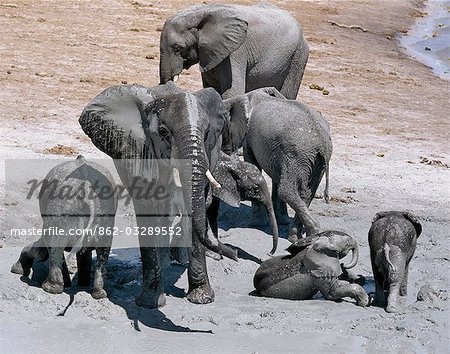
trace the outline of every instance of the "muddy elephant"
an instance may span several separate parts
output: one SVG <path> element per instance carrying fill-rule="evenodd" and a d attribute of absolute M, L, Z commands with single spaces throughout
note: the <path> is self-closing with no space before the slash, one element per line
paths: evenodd
<path fill-rule="evenodd" d="M 406 212 L 392 211 L 378 212 L 374 218 L 368 236 L 370 251 L 372 268 L 375 280 L 376 292 L 373 304 L 380 306 L 386 306 L 386 312 L 394 312 L 398 311 L 399 305 L 399 296 L 406 296 L 407 292 L 409 264 L 414 254 L 416 246 L 417 240 L 422 231 L 422 226 L 416 217 L 410 213 Z"/>
<path fill-rule="evenodd" d="M 309 50 L 307 42 L 303 36 L 302 30 L 295 18 L 285 11 L 269 3 L 260 3 L 252 6 L 217 4 L 199 5 L 183 10 L 166 20 L 161 33 L 160 46 L 160 83 L 166 83 L 171 80 L 175 82 L 183 69 L 187 69 L 193 65 L 199 63 L 204 87 L 212 87 L 226 99 L 262 87 L 274 86 L 286 97 L 292 99 L 296 98 L 308 58 Z"/>
<path fill-rule="evenodd" d="M 271 255 L 276 251 L 278 243 L 278 228 L 271 199 L 267 184 L 262 174 L 257 167 L 247 162 L 241 160 L 235 155 L 231 156 L 221 152 L 220 157 L 212 174 L 219 184 L 212 185 L 213 199 L 211 204 L 207 211 L 208 221 L 214 235 L 218 238 L 218 219 L 220 200 L 234 207 L 239 207 L 241 201 L 257 201 L 265 206 L 271 224 L 273 240 L 272 248 L 269 254 Z"/>
<path fill-rule="evenodd" d="M 78 270 L 78 286 L 90 286 L 92 250 L 96 251 L 97 256 L 93 286 L 92 296 L 97 299 L 106 297 L 104 282 L 106 275 L 106 269 L 105 265 L 108 259 L 113 237 L 114 220 L 117 208 L 118 197 L 115 183 L 111 174 L 106 168 L 96 163 L 86 160 L 80 155 L 76 160 L 64 162 L 52 168 L 43 181 L 39 194 L 39 205 L 43 221 L 42 236 L 39 240 L 25 247 L 22 251 L 18 261 L 11 267 L 11 272 L 28 276 L 33 263 L 34 259 L 42 261 L 49 259 L 49 273 L 47 279 L 43 282 L 42 287 L 48 293 L 60 293 L 71 283 L 64 257 L 64 250 L 72 251 L 70 255 L 76 255 Z"/>
<path fill-rule="evenodd" d="M 189 256 L 188 278 L 189 286 L 187 299 L 194 303 L 208 303 L 214 301 L 214 292 L 210 286 L 206 268 L 205 247 L 226 257 L 237 260 L 236 251 L 226 246 L 207 233 L 206 209 L 212 198 L 206 198 L 211 192 L 210 183 L 213 179 L 211 173 L 217 163 L 221 146 L 221 136 L 225 120 L 222 113 L 222 100 L 219 94 L 211 88 L 194 93 L 185 92 L 171 83 L 148 89 L 139 85 L 129 85 L 110 87 L 93 99 L 85 108 L 80 118 L 80 123 L 84 131 L 91 139 L 95 146 L 113 158 L 116 168 L 123 183 L 132 197 L 138 226 L 140 231 L 139 238 L 143 272 L 143 283 L 141 291 L 135 300 L 138 305 L 149 308 L 154 308 L 166 304 L 161 274 L 161 249 L 169 246 L 166 237 L 144 234 L 142 230 L 164 225 L 170 226 L 173 220 L 165 215 L 170 207 L 170 187 L 168 191 L 169 197 L 161 200 L 140 197 L 134 183 L 137 179 L 144 189 L 151 183 L 152 188 L 168 189 L 170 180 L 177 180 L 182 189 L 184 208 L 191 215 L 192 226 L 188 236 L 192 238 Z"/>
<path fill-rule="evenodd" d="M 289 247 L 290 255 L 273 257 L 263 262 L 256 272 L 253 281 L 256 291 L 252 294 L 260 296 L 295 300 L 302 300 L 311 299 L 319 290 L 325 299 L 338 301 L 345 297 L 350 297 L 356 300 L 356 304 L 360 306 L 367 306 L 369 301 L 366 293 L 360 285 L 351 284 L 347 281 L 339 279 L 345 269 L 349 269 L 355 266 L 358 260 L 358 244 L 351 236 L 339 231 L 324 231 L 307 240 L 300 240 Z M 340 259 L 346 256 L 351 251 L 353 252 L 352 259 L 349 264 L 340 265 Z"/>
<path fill-rule="evenodd" d="M 320 114 L 300 101 L 288 100 L 273 88 L 263 88 L 224 101 L 230 123 L 224 134 L 224 152 L 237 150 L 240 146 L 244 145 L 244 159 L 265 171 L 272 179 L 272 197 L 278 224 L 285 224 L 287 216 L 285 202 L 295 210 L 295 217 L 290 229 L 289 236 L 293 242 L 301 235 L 303 228 L 308 236 L 317 233 L 320 229 L 318 220 L 311 214 L 308 208 L 324 175 L 326 179 L 324 198 L 328 201 L 329 164 L 332 152 L 332 145 L 329 126 L 327 120 Z M 256 208 L 254 220 L 262 219 L 261 213 Z"/>

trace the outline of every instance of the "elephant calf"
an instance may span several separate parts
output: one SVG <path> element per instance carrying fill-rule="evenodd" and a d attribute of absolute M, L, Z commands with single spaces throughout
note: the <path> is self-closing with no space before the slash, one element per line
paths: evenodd
<path fill-rule="evenodd" d="M 117 208 L 117 197 L 116 188 L 113 178 L 107 169 L 95 163 L 86 161 L 82 156 L 78 156 L 76 160 L 61 163 L 52 169 L 46 176 L 39 193 L 39 202 L 40 210 L 43 220 L 42 237 L 34 243 L 25 247 L 22 251 L 19 260 L 11 267 L 11 272 L 28 276 L 33 263 L 34 259 L 44 261 L 49 259 L 49 275 L 42 285 L 43 289 L 50 293 L 62 293 L 65 286 L 70 286 L 70 279 L 64 259 L 63 250 L 72 250 L 72 254 L 76 254 L 78 270 L 78 286 L 89 286 L 91 267 L 91 251 L 95 248 L 97 257 L 92 296 L 96 299 L 106 297 L 106 293 L 104 289 L 105 265 L 108 259 L 111 246 L 115 215 Z"/>
<path fill-rule="evenodd" d="M 374 275 L 376 290 L 374 304 L 381 306 L 386 305 L 386 299 L 385 292 L 388 292 L 386 312 L 396 312 L 398 308 L 398 296 L 407 296 L 407 291 L 408 273 L 409 263 L 414 254 L 416 246 L 417 239 L 421 233 L 422 227 L 417 218 L 408 212 L 389 211 L 377 213 L 374 218 L 368 236 L 373 274 Z"/>
<path fill-rule="evenodd" d="M 257 167 L 234 156 L 230 156 L 222 152 L 215 168 L 213 174 L 218 183 L 212 186 L 213 196 L 213 201 L 207 211 L 208 220 L 213 233 L 218 238 L 218 224 L 217 224 L 220 201 L 219 199 L 232 206 L 239 207 L 240 201 L 257 201 L 263 204 L 267 211 L 272 228 L 273 244 L 270 256 L 276 251 L 278 242 L 278 229 L 273 206 L 267 184 L 261 172 Z"/>
<path fill-rule="evenodd" d="M 255 274 L 254 279 L 255 294 L 262 296 L 295 300 L 302 300 L 311 299 L 319 290 L 326 299 L 337 301 L 345 297 L 350 297 L 356 300 L 358 306 L 368 306 L 368 296 L 362 287 L 339 278 L 345 269 L 350 269 L 356 265 L 358 258 L 358 244 L 351 236 L 339 231 L 326 231 L 317 234 L 313 237 L 301 240 L 293 244 L 287 249 L 291 255 L 274 257 L 263 262 Z M 351 251 L 353 252 L 352 259 L 349 264 L 340 266 L 340 259 L 346 256 Z"/>

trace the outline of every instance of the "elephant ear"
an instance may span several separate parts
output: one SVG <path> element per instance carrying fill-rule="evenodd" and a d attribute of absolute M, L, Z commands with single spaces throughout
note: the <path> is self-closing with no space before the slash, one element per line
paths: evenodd
<path fill-rule="evenodd" d="M 327 236 L 322 236 L 312 244 L 312 245 L 308 247 L 303 262 L 304 267 L 310 272 L 313 276 L 321 278 L 333 278 L 337 277 L 342 274 L 342 269 L 339 262 L 339 259 L 336 252 L 329 253 L 324 251 L 324 245 L 328 243 Z"/>
<path fill-rule="evenodd" d="M 114 159 L 144 158 L 153 154 L 146 142 L 146 138 L 141 124 L 143 110 L 145 105 L 152 100 L 152 96 L 148 92 L 148 88 L 137 85 L 126 85 L 124 86 L 114 86 L 105 90 L 93 99 L 84 109 L 79 119 L 79 122 L 84 132 L 89 136 L 96 147 Z"/>
<path fill-rule="evenodd" d="M 413 215 L 411 213 L 405 212 L 404 211 L 403 215 L 405 218 L 411 222 L 416 230 L 417 237 L 419 237 L 422 231 L 422 226 L 418 219 Z"/>
<path fill-rule="evenodd" d="M 200 69 L 203 73 L 215 67 L 219 64 L 227 57 L 241 46 L 245 40 L 248 26 L 247 22 L 226 12 L 223 14 L 218 11 L 209 14 L 198 24 L 198 53 Z"/>
<path fill-rule="evenodd" d="M 222 187 L 219 188 L 212 186 L 213 195 L 217 197 L 223 201 L 231 206 L 235 207 L 239 207 L 240 203 L 240 195 L 237 183 L 238 178 L 233 171 L 233 161 L 218 160 L 218 162 L 212 174 Z"/>
<path fill-rule="evenodd" d="M 202 127 L 204 130 L 204 138 L 205 150 L 208 156 L 208 158 L 211 162 L 211 158 L 210 154 L 217 149 L 216 148 L 221 138 L 225 124 L 225 118 L 223 112 L 223 103 L 221 97 L 217 92 L 217 91 L 211 88 L 206 88 L 194 93 L 194 95 L 197 99 L 197 105 L 202 107 L 198 110 L 207 114 L 207 119 L 205 119 L 206 125 Z M 214 165 L 210 167 L 214 170 Z"/>
<path fill-rule="evenodd" d="M 224 130 L 222 145 L 222 150 L 229 154 L 235 151 L 243 145 L 243 142 L 248 130 L 248 124 L 251 112 L 250 102 L 247 95 L 241 95 L 224 101 L 226 119 L 226 123 Z"/>
<path fill-rule="evenodd" d="M 173 83 L 149 89 L 139 85 L 125 85 L 109 87 L 93 99 L 84 109 L 79 119 L 80 124 L 84 132 L 89 136 L 96 147 L 114 159 L 142 159 L 151 158 L 156 156 L 160 157 L 167 148 L 164 144 L 159 144 L 160 140 L 157 136 L 148 136 L 144 130 L 146 114 L 145 107 L 159 97 L 181 91 Z M 155 141 L 149 142 L 148 137 Z"/>

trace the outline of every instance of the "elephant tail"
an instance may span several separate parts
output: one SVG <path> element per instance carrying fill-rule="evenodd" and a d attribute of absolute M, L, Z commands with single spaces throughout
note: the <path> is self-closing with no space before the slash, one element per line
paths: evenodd
<path fill-rule="evenodd" d="M 86 203 L 89 208 L 89 219 L 86 226 L 83 230 L 82 234 L 77 241 L 73 246 L 67 258 L 66 262 L 70 262 L 72 259 L 83 247 L 84 240 L 89 236 L 93 236 L 94 231 L 97 231 L 93 227 L 95 219 L 97 215 L 98 210 L 100 210 L 100 207 L 98 198 L 89 195 L 90 189 L 84 184 L 85 189 Z M 93 237 L 94 241 L 96 239 Z"/>
<path fill-rule="evenodd" d="M 389 267 L 390 272 L 394 273 L 396 272 L 396 268 L 394 265 L 391 261 L 389 253 L 390 253 L 390 246 L 386 243 L 385 242 L 383 249 L 384 256 L 387 263 Z"/>

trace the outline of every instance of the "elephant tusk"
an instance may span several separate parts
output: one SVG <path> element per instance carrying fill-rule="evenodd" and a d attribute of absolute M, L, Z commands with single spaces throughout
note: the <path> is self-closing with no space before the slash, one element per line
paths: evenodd
<path fill-rule="evenodd" d="M 179 77 L 179 75 L 175 75 L 173 78 L 173 82 L 176 83 L 178 81 Z"/>
<path fill-rule="evenodd" d="M 206 172 L 206 176 L 212 185 L 217 188 L 221 188 L 221 186 L 215 179 L 211 173 L 209 169 Z"/>
<path fill-rule="evenodd" d="M 176 187 L 182 187 L 180 176 L 179 172 L 177 168 L 173 168 L 173 175 L 174 183 Z"/>

